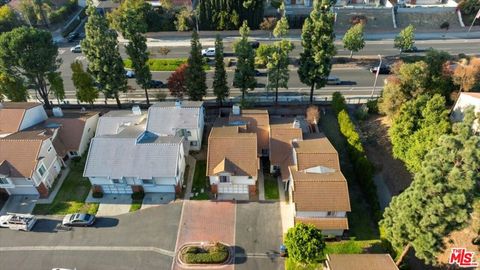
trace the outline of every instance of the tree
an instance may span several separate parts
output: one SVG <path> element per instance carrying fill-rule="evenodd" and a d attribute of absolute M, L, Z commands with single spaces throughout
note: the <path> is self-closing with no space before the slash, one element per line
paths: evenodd
<path fill-rule="evenodd" d="M 23 78 L 19 77 L 11 77 L 3 73 L 0 73 L 0 101 L 3 101 L 5 96 L 7 98 L 13 102 L 26 102 L 28 98 L 28 92 L 25 85 Z"/>
<path fill-rule="evenodd" d="M 143 0 L 126 0 L 121 2 L 120 6 L 111 12 L 107 13 L 108 20 L 112 28 L 124 34 L 130 30 L 128 29 L 137 29 L 144 28 L 146 29 L 139 32 L 145 32 L 147 27 L 147 19 L 148 13 L 152 11 L 152 6 L 148 3 Z"/>
<path fill-rule="evenodd" d="M 88 61 L 88 66 L 87 71 L 91 74 L 102 90 L 106 100 L 113 96 L 117 103 L 118 108 L 121 108 L 121 103 L 119 97 L 119 92 L 125 92 L 127 89 L 127 81 L 123 61 L 119 53 L 117 35 L 115 31 L 108 28 L 108 23 L 105 17 L 101 16 L 90 2 L 87 9 L 88 19 L 85 28 L 86 35 L 85 39 L 81 42 L 82 50 Z"/>
<path fill-rule="evenodd" d="M 204 60 L 201 52 L 202 48 L 199 39 L 198 33 L 194 30 L 192 34 L 190 55 L 187 62 L 188 64 L 187 68 L 185 72 L 185 82 L 190 99 L 195 100 L 201 100 L 206 94 L 207 89 L 206 82 L 206 74 L 203 66 L 204 64 Z"/>
<path fill-rule="evenodd" d="M 444 135 L 440 138 L 436 147 L 432 148 L 425 157 L 419 172 L 415 174 L 414 180 L 410 186 L 399 195 L 394 197 L 385 211 L 380 225 L 384 230 L 386 238 L 397 251 L 404 251 L 397 262 L 399 265 L 410 247 L 414 247 L 416 256 L 429 264 L 435 264 L 437 254 L 442 250 L 445 238 L 450 232 L 460 229 L 468 223 L 472 209 L 472 204 L 475 192 L 475 186 L 480 177 L 478 169 L 480 165 L 480 138 L 473 133 L 472 126 L 474 119 L 473 109 L 470 108 L 465 115 L 464 122 L 455 124 L 453 128 L 453 134 Z"/>
<path fill-rule="evenodd" d="M 277 19 L 274 17 L 265 17 L 261 23 L 260 23 L 259 27 L 261 30 L 268 31 L 269 33 L 269 39 L 270 37 L 271 39 L 273 30 L 274 30 L 277 23 Z"/>
<path fill-rule="evenodd" d="M 36 25 L 39 24 L 44 25 L 48 28 L 49 27 L 47 17 L 47 13 L 51 12 L 52 7 L 50 1 L 38 0 L 22 0 L 20 3 L 20 9 L 24 15 L 26 20 L 32 25 Z"/>
<path fill-rule="evenodd" d="M 60 100 L 61 101 L 65 99 L 65 93 L 63 81 L 60 72 L 52 72 L 47 75 L 48 80 L 50 83 L 50 90 L 57 100 L 57 103 L 60 104 Z"/>
<path fill-rule="evenodd" d="M 435 90 L 435 92 L 441 93 L 446 98 L 448 103 L 451 94 L 454 88 L 452 76 L 452 72 L 450 68 L 450 61 L 452 57 L 448 52 L 431 49 L 426 53 L 424 60 L 428 67 L 427 83 L 428 87 Z"/>
<path fill-rule="evenodd" d="M 190 11 L 186 8 L 182 8 L 178 14 L 176 15 L 176 19 L 175 24 L 177 31 L 187 31 L 191 30 L 193 22 L 192 21 L 192 12 Z"/>
<path fill-rule="evenodd" d="M 182 99 L 187 92 L 187 89 L 185 80 L 185 76 L 186 70 L 188 66 L 187 64 L 182 64 L 171 74 L 167 80 L 167 86 L 169 90 L 171 95 L 179 99 Z"/>
<path fill-rule="evenodd" d="M 17 80 L 24 78 L 27 84 L 31 86 L 42 100 L 47 108 L 51 108 L 49 97 L 51 90 L 52 81 L 48 80 L 53 78 L 48 74 L 55 73 L 62 61 L 57 58 L 58 54 L 58 47 L 53 42 L 51 33 L 47 31 L 26 27 L 20 27 L 0 35 L 0 72 Z M 24 91 L 20 88 L 19 91 Z"/>
<path fill-rule="evenodd" d="M 255 65 L 258 66 L 262 67 L 266 67 L 273 52 L 274 47 L 273 44 L 260 44 L 258 48 L 255 51 Z"/>
<path fill-rule="evenodd" d="M 237 63 L 234 75 L 234 85 L 240 89 L 242 93 L 242 100 L 246 99 L 245 98 L 245 94 L 248 89 L 253 90 L 256 85 L 255 73 L 254 69 L 255 59 L 255 55 L 254 51 L 248 42 L 248 37 L 250 30 L 248 26 L 246 21 L 244 21 L 242 26 L 239 31 L 241 36 L 240 41 L 234 45 L 234 49 L 237 56 Z"/>
<path fill-rule="evenodd" d="M 199 22 L 199 26 L 201 30 L 231 30 L 238 29 L 239 25 L 244 21 L 247 21 L 248 25 L 253 28 L 258 28 L 263 19 L 264 7 L 265 0 L 250 0 L 242 1 L 226 0 L 224 1 L 210 0 L 199 1 L 197 7 L 197 11 Z"/>
<path fill-rule="evenodd" d="M 397 117 L 395 117 L 389 132 L 393 148 L 392 148 L 394 157 L 403 161 L 409 170 L 413 173 L 420 170 L 422 161 L 429 150 L 435 146 L 441 135 L 448 133 L 450 129 L 449 112 L 446 108 L 445 99 L 442 95 L 437 94 L 432 97 L 428 95 L 421 95 L 414 99 L 403 104 Z"/>
<path fill-rule="evenodd" d="M 467 62 L 469 63 L 459 63 L 455 69 L 453 75 L 453 79 L 454 83 L 460 87 L 459 92 L 464 91 L 468 92 L 480 86 L 480 58 L 474 57 Z"/>
<path fill-rule="evenodd" d="M 94 80 L 90 74 L 84 70 L 83 65 L 80 61 L 76 60 L 71 65 L 72 74 L 72 78 L 73 84 L 76 89 L 76 96 L 79 102 L 85 102 L 93 105 L 94 101 L 99 97 L 98 89 L 96 89 Z"/>
<path fill-rule="evenodd" d="M 229 96 L 229 88 L 227 82 L 227 74 L 225 68 L 224 59 L 224 55 L 223 50 L 224 52 L 223 41 L 219 35 L 217 35 L 215 43 L 215 68 L 213 84 L 212 88 L 215 95 L 218 103 L 222 106 L 222 102 Z"/>
<path fill-rule="evenodd" d="M 394 47 L 400 49 L 401 52 L 412 49 L 414 45 L 415 41 L 415 32 L 414 34 L 415 29 L 413 25 L 410 24 L 410 25 L 405 28 L 395 37 L 394 42 Z"/>
<path fill-rule="evenodd" d="M 345 48 L 351 52 L 350 54 L 350 58 L 352 58 L 354 52 L 357 52 L 365 47 L 365 43 L 363 30 L 364 26 L 362 23 L 358 23 L 354 25 L 345 33 L 345 34 L 343 38 L 344 48 Z"/>
<path fill-rule="evenodd" d="M 297 262 L 305 264 L 309 264 L 319 262 L 324 259 L 325 255 L 324 253 L 325 245 L 321 231 L 312 225 L 308 224 L 298 223 L 293 227 L 288 230 L 286 235 L 285 242 L 289 255 L 293 259 Z"/>
<path fill-rule="evenodd" d="M 10 7 L 9 5 L 4 5 L 0 7 L 0 33 L 6 32 L 10 31 L 16 27 L 20 26 L 21 24 L 17 17 L 15 13 Z"/>
<path fill-rule="evenodd" d="M 299 77 L 302 83 L 310 86 L 310 103 L 313 103 L 313 97 L 314 89 L 318 89 L 325 86 L 332 67 L 332 59 L 335 54 L 334 38 L 335 38 L 333 26 L 334 22 L 334 15 L 330 8 L 330 2 L 326 0 L 321 1 L 316 1 L 313 9 L 309 16 L 305 21 L 302 28 L 301 43 L 303 47 L 303 51 L 300 55 L 300 66 L 298 70 Z"/>
<path fill-rule="evenodd" d="M 278 38 L 281 37 L 286 37 L 288 33 L 289 29 L 289 24 L 286 16 L 282 16 L 280 20 L 277 22 L 273 31 L 273 35 Z"/>

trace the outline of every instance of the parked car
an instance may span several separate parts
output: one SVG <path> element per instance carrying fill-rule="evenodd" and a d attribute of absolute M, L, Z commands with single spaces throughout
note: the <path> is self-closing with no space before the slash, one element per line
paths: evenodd
<path fill-rule="evenodd" d="M 74 214 L 69 214 L 65 216 L 62 222 L 62 225 L 67 226 L 90 226 L 94 224 L 95 220 L 95 215 L 80 213 L 76 213 Z"/>
<path fill-rule="evenodd" d="M 132 70 L 126 70 L 126 73 L 125 74 L 127 78 L 134 78 L 135 76 L 135 72 Z"/>
<path fill-rule="evenodd" d="M 400 49 L 401 52 L 410 53 L 414 53 L 419 52 L 419 49 L 415 46 L 412 47 L 408 49 Z"/>
<path fill-rule="evenodd" d="M 78 38 L 79 34 L 78 32 L 73 32 L 69 34 L 66 38 L 68 42 L 72 42 L 76 39 Z"/>
<path fill-rule="evenodd" d="M 82 52 L 81 47 L 81 45 L 77 45 L 73 47 L 71 47 L 70 51 L 73 53 L 80 53 Z"/>
<path fill-rule="evenodd" d="M 208 49 L 203 49 L 202 52 L 202 56 L 210 57 L 215 56 L 215 48 L 206 48 Z"/>
<path fill-rule="evenodd" d="M 253 49 L 257 49 L 259 47 L 260 43 L 257 41 L 249 41 L 248 43 Z"/>
<path fill-rule="evenodd" d="M 30 231 L 36 223 L 37 219 L 34 215 L 29 214 L 25 214 L 7 213 L 7 215 L 4 215 L 0 216 L 0 227 L 7 228 L 14 230 Z"/>
<path fill-rule="evenodd" d="M 339 85 L 341 84 L 341 80 L 338 77 L 334 76 L 329 76 L 327 79 L 327 83 L 325 84 L 330 85 Z"/>
<path fill-rule="evenodd" d="M 385 65 L 383 65 L 380 67 L 379 74 L 390 74 L 390 67 Z M 370 68 L 370 72 L 373 73 L 377 73 L 378 67 L 379 66 L 375 66 L 375 67 Z"/>
<path fill-rule="evenodd" d="M 161 88 L 165 87 L 165 85 L 162 81 L 158 80 L 151 80 L 150 83 L 149 87 L 152 88 Z"/>

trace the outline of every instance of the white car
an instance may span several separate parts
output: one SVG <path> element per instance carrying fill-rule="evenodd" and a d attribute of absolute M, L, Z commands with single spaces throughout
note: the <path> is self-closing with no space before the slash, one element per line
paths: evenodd
<path fill-rule="evenodd" d="M 208 57 L 215 56 L 215 48 L 206 48 L 208 49 L 203 49 L 202 52 L 202 56 L 206 56 Z"/>
<path fill-rule="evenodd" d="M 327 80 L 326 84 L 329 85 L 339 85 L 341 84 L 341 80 L 337 77 L 333 76 L 329 76 L 327 79 Z"/>
<path fill-rule="evenodd" d="M 73 47 L 70 49 L 71 52 L 76 53 L 80 53 L 82 52 L 81 47 L 81 45 L 77 45 Z"/>

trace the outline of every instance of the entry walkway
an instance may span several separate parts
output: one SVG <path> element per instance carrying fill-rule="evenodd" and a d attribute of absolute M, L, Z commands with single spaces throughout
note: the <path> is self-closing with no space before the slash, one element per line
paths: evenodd
<path fill-rule="evenodd" d="M 281 179 L 280 177 L 277 177 L 279 193 L 280 203 L 280 211 L 282 223 L 282 230 L 284 234 L 287 233 L 288 229 L 294 226 L 294 220 L 292 208 L 294 206 L 288 202 L 288 198 L 286 198 L 284 188 L 284 184 Z"/>

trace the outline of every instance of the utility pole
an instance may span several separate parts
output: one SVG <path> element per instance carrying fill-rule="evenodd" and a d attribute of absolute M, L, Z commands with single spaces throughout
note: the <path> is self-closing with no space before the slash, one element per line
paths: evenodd
<path fill-rule="evenodd" d="M 376 89 L 376 86 L 380 70 L 382 63 L 382 59 L 381 55 L 378 55 L 378 56 L 380 60 L 380 61 L 379 65 L 377 69 L 374 83 L 370 98 L 373 98 L 374 93 Z"/>

